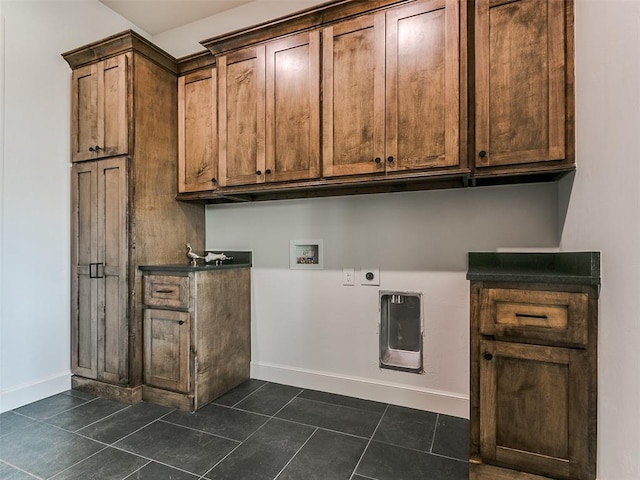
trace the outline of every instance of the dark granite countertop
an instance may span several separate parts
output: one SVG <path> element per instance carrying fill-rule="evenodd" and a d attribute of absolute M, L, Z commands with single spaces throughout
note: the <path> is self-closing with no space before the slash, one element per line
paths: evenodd
<path fill-rule="evenodd" d="M 600 285 L 600 252 L 527 253 L 468 252 L 467 280 L 490 281 L 519 282 Z"/>
<path fill-rule="evenodd" d="M 225 260 L 219 266 L 213 263 L 205 263 L 201 260 L 197 260 L 197 265 L 193 266 L 185 256 L 185 264 L 148 265 L 140 265 L 139 269 L 146 272 L 152 271 L 173 272 L 187 272 L 202 271 L 219 270 L 241 268 L 248 268 L 252 266 L 252 252 L 248 251 L 229 251 L 207 250 L 207 252 L 220 253 L 224 253 L 228 256 L 234 258 L 231 260 Z"/>

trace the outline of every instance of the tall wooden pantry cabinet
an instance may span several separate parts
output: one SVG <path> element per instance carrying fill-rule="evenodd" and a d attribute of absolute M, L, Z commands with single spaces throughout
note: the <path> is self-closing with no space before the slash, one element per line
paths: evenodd
<path fill-rule="evenodd" d="M 141 397 L 142 367 L 142 281 L 138 266 L 142 264 L 185 262 L 184 244 L 189 242 L 196 251 L 204 249 L 204 205 L 176 203 L 177 183 L 177 68 L 173 58 L 132 31 L 127 31 L 63 54 L 72 69 L 72 213 L 71 278 L 72 387 L 128 402 L 139 401 Z"/>

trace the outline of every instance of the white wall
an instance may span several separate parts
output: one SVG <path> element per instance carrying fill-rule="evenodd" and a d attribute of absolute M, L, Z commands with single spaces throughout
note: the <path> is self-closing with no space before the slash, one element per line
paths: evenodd
<path fill-rule="evenodd" d="M 417 397 L 437 409 L 456 411 L 467 394 L 468 305 L 464 255 L 469 250 L 491 250 L 503 247 L 560 247 L 564 250 L 598 250 L 602 252 L 603 282 L 600 305 L 599 476 L 600 480 L 635 480 L 640 478 L 640 373 L 639 277 L 640 265 L 640 194 L 636 185 L 640 167 L 640 39 L 640 1 L 576 1 L 577 173 L 574 183 L 478 189 L 279 202 L 252 205 L 210 207 L 207 214 L 209 247 L 253 248 L 255 254 L 254 287 L 255 369 L 265 376 L 287 379 L 381 398 L 406 392 L 405 404 Z M 1 2 L 0 19 L 4 22 L 2 100 L 1 134 L 0 301 L 0 410 L 6 410 L 68 388 L 69 312 L 69 70 L 60 53 L 133 26 L 94 0 L 82 2 Z M 425 291 L 426 371 L 420 376 L 378 370 L 375 365 L 377 308 L 376 288 L 340 286 L 340 268 L 375 261 L 381 266 L 382 288 Z M 177 57 L 200 50 L 197 41 L 268 18 L 275 11 L 268 7 L 219 20 L 197 22 L 197 38 L 191 38 L 189 27 L 155 37 L 161 46 Z M 287 267 L 289 238 L 324 238 L 327 257 L 327 269 L 318 272 L 290 271 Z"/>
<path fill-rule="evenodd" d="M 253 288 L 253 343 L 252 374 L 259 378 L 326 390 L 466 417 L 468 413 L 469 343 L 469 293 L 466 278 L 466 255 L 467 251 L 525 247 L 549 248 L 557 245 L 557 193 L 555 184 L 535 185 L 284 201 L 251 204 L 210 206 L 207 210 L 207 247 L 248 249 L 254 251 Z M 425 375 L 378 369 L 378 290 L 420 291 L 424 295 Z M 324 248 L 324 271 L 289 270 L 289 240 L 322 239 Z M 380 266 L 380 287 L 342 285 L 342 267 Z"/>
<path fill-rule="evenodd" d="M 0 286 L 0 412 L 69 388 L 69 335 L 70 147 L 70 68 L 59 54 L 133 26 L 96 1 L 80 2 L 24 2 L 2 1 L 4 82 L 2 93 L 4 109 L 1 179 Z"/>
<path fill-rule="evenodd" d="M 640 374 L 638 368 L 640 364 L 640 194 L 638 183 L 640 176 L 640 1 L 578 1 L 576 7 L 576 98 L 577 172 L 571 193 L 561 243 L 562 250 L 598 250 L 602 252 L 602 285 L 600 301 L 599 338 L 599 361 L 598 446 L 599 478 L 606 480 L 640 480 Z M 568 181 L 560 183 L 560 196 L 565 197 L 571 185 Z"/>

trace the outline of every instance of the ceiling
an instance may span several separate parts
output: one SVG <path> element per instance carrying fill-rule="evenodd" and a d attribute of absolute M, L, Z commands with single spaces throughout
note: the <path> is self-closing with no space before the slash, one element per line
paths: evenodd
<path fill-rule="evenodd" d="M 99 0 L 99 1 L 151 35 L 155 35 L 193 22 L 251 2 L 253 0 Z"/>

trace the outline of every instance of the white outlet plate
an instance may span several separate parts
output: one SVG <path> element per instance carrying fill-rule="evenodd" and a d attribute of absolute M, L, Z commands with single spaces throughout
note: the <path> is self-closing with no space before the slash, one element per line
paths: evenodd
<path fill-rule="evenodd" d="M 366 268 L 360 268 L 360 276 L 359 280 L 361 285 L 367 285 L 380 286 L 380 276 L 379 267 L 368 267 Z"/>
<path fill-rule="evenodd" d="M 355 284 L 355 269 L 353 268 L 343 268 L 343 285 L 348 286 L 354 286 Z"/>

